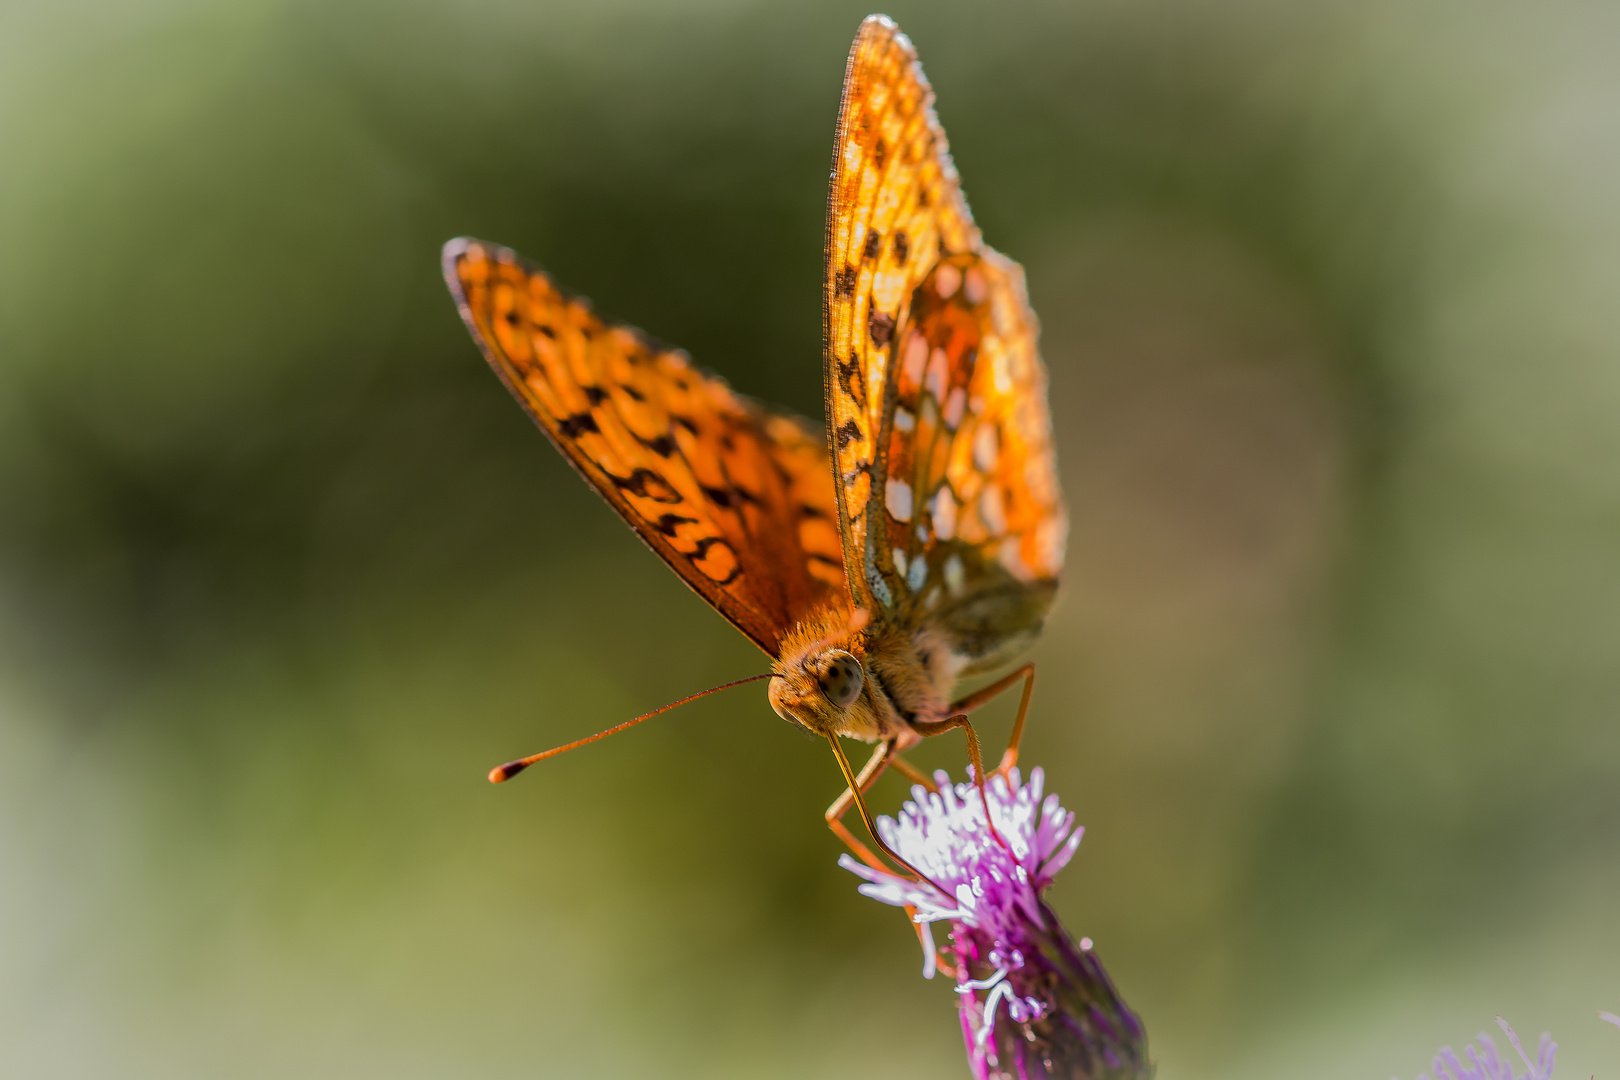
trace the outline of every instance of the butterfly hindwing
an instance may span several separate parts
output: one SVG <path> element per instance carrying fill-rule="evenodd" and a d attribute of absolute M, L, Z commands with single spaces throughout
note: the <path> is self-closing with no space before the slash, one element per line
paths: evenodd
<path fill-rule="evenodd" d="M 971 667 L 992 666 L 1035 634 L 1053 597 L 1064 560 L 1067 520 L 1057 481 L 1048 412 L 1046 376 L 1036 348 L 1037 325 L 1024 296 L 1023 274 L 1017 264 L 988 249 L 943 260 L 915 293 L 891 378 L 882 510 L 888 559 L 879 563 L 905 622 L 934 624 Z"/>
<path fill-rule="evenodd" d="M 843 591 L 842 556 L 830 463 L 820 439 L 799 420 L 767 410 L 733 393 L 724 381 L 695 369 L 682 352 L 656 344 L 635 329 L 603 323 L 584 300 L 561 291 L 545 273 L 506 249 L 467 239 L 446 245 L 444 271 L 464 318 L 494 369 L 540 427 L 641 537 L 697 592 L 774 657 L 782 633 L 817 604 Z"/>
<path fill-rule="evenodd" d="M 1027 302 L 1021 267 L 985 246 L 967 208 L 926 81 L 909 40 L 889 20 L 876 15 L 864 22 L 849 59 L 829 197 L 824 304 L 828 417 L 844 536 L 845 569 L 854 602 L 893 622 L 937 627 L 971 666 L 989 666 L 1039 629 L 1062 567 L 1067 522 L 1056 478 L 1046 397 L 1046 375 L 1037 350 L 1038 323 Z"/>

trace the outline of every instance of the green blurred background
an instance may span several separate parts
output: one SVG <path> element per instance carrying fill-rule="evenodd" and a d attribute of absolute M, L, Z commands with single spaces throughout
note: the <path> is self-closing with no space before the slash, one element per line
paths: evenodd
<path fill-rule="evenodd" d="M 819 814 L 839 786 L 826 752 L 773 717 L 756 686 L 710 699 L 496 790 L 486 768 L 761 668 L 762 658 L 637 542 L 532 428 L 477 356 L 438 277 L 439 244 L 464 233 L 514 245 L 615 315 L 683 345 L 742 390 L 819 416 L 819 275 L 824 186 L 845 53 L 865 8 L 846 5 L 263 2 L 71 0 L 0 7 L 0 1066 L 14 1077 L 965 1077 L 950 987 L 921 981 L 916 943 L 896 913 L 858 897 Z M 889 10 L 917 42 L 987 239 L 1024 263 L 1040 315 L 1072 527 L 1066 599 L 1045 634 L 1028 751 L 1089 830 L 1053 900 L 1145 1016 L 1164 1078 L 1410 1078 L 1442 1042 L 1464 1042 L 1499 1014 L 1563 1043 L 1561 1076 L 1620 1076 L 1620 1035 L 1592 1015 L 1620 1003 L 1620 12 L 1607 3 L 1087 1 L 1077 4 L 901 4 Z M 959 769 L 963 746 L 946 738 L 919 757 Z M 1005 738 L 1011 703 L 988 711 L 989 739 Z M 892 812 L 904 787 L 886 779 L 876 801 Z"/>

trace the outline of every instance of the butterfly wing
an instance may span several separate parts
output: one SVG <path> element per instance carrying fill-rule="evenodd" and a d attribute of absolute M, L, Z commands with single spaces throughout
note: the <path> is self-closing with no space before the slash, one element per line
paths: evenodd
<path fill-rule="evenodd" d="M 1064 557 L 1066 516 L 1056 476 L 1044 371 L 1037 348 L 1038 323 L 1028 304 L 1021 267 L 984 245 L 967 205 L 911 41 L 883 16 L 865 21 L 849 56 L 829 194 L 824 292 L 825 384 L 846 574 L 853 602 L 890 621 L 938 628 L 971 669 L 992 666 L 1037 633 L 1056 588 Z"/>
<path fill-rule="evenodd" d="M 783 632 L 817 604 L 842 594 L 844 587 L 836 504 L 827 454 L 819 437 L 800 420 L 768 410 L 732 392 L 723 380 L 692 367 L 683 352 L 660 345 L 633 328 L 604 323 L 583 299 L 561 291 L 544 272 L 507 249 L 464 238 L 445 245 L 444 274 L 465 321 L 501 380 L 581 474 L 691 587 L 773 657 Z"/>

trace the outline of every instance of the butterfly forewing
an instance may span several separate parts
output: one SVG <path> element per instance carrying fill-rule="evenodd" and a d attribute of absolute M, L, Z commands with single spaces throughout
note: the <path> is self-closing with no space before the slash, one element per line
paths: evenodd
<path fill-rule="evenodd" d="M 803 423 L 734 394 L 723 380 L 695 369 L 682 352 L 659 345 L 632 328 L 604 323 L 584 300 L 561 291 L 545 273 L 506 249 L 467 239 L 445 246 L 444 273 L 462 313 L 492 366 L 540 427 L 639 535 L 703 597 L 774 657 L 782 633 L 816 605 L 843 594 L 842 556 L 830 462 L 821 440 Z"/>
<path fill-rule="evenodd" d="M 1039 629 L 1062 567 L 1067 522 L 1056 478 L 1046 397 L 1046 377 L 1037 349 L 1038 324 L 1027 302 L 1021 268 L 984 245 L 966 205 L 926 81 L 909 40 L 886 18 L 866 20 L 849 57 L 829 195 L 824 302 L 828 418 L 844 532 L 845 570 L 855 602 L 902 626 L 935 625 L 970 666 L 990 666 Z"/>
<path fill-rule="evenodd" d="M 868 506 L 883 484 L 876 470 L 881 449 L 879 439 L 887 407 L 885 388 L 898 328 L 906 321 L 912 293 L 943 252 L 969 252 L 980 242 L 960 190 L 942 131 L 933 113 L 932 92 L 922 75 L 909 42 L 886 18 L 865 21 L 849 56 L 837 133 L 827 215 L 824 309 L 825 365 L 829 438 L 838 475 L 845 539 L 845 566 L 857 604 L 866 607 L 893 603 L 876 571 L 877 536 L 871 531 Z"/>

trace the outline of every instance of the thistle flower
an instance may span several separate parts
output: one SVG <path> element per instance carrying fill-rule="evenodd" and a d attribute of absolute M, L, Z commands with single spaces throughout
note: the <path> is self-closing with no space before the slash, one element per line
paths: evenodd
<path fill-rule="evenodd" d="M 1496 1021 L 1529 1071 L 1522 1074 L 1516 1073 L 1511 1063 L 1501 1059 L 1491 1038 L 1483 1033 L 1479 1034 L 1476 1044 L 1465 1047 L 1466 1062 L 1449 1047 L 1443 1047 L 1433 1061 L 1434 1080 L 1550 1080 L 1557 1047 L 1548 1033 L 1543 1033 L 1540 1039 L 1537 1062 L 1531 1063 L 1516 1034 L 1505 1020 L 1498 1016 Z M 1417 1080 L 1429 1080 L 1428 1074 L 1421 1074 Z"/>
<path fill-rule="evenodd" d="M 1066 1080 L 1144 1080 L 1152 1076 L 1143 1026 L 1119 995 L 1085 937 L 1076 945 L 1041 895 L 1076 851 L 1083 832 L 1053 794 L 1042 800 L 1043 774 L 1037 767 L 1024 785 L 1017 769 L 991 778 L 983 799 L 974 784 L 952 785 L 946 772 L 936 773 L 938 792 L 915 786 L 898 819 L 878 818 L 879 834 L 893 850 L 931 880 L 918 882 L 841 857 L 840 864 L 866 880 L 858 891 L 878 901 L 913 909 L 925 950 L 924 976 L 931 978 L 939 967 L 929 923 L 948 921 L 960 1015 L 970 1066 L 976 1080 L 1059 1078 Z"/>

